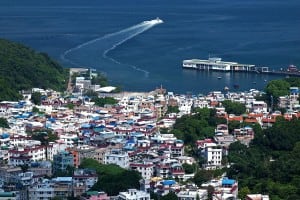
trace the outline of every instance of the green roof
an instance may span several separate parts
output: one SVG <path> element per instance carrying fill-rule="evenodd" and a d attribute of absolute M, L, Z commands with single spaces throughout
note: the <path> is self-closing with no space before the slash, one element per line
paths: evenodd
<path fill-rule="evenodd" d="M 0 197 L 14 197 L 15 195 L 15 193 L 11 192 L 0 192 Z"/>
<path fill-rule="evenodd" d="M 98 195 L 99 192 L 97 191 L 87 191 L 86 194 L 89 195 Z"/>

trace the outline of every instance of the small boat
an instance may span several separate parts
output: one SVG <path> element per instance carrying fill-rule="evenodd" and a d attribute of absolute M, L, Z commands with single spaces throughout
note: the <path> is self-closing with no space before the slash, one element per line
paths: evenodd
<path fill-rule="evenodd" d="M 216 78 L 221 79 L 223 78 L 220 76 Z"/>
<path fill-rule="evenodd" d="M 154 24 L 152 25 L 156 24 L 160 24 L 163 23 L 163 19 L 162 21 L 161 19 L 157 17 L 158 18 L 151 20 L 142 22 L 144 23 L 142 24 Z"/>

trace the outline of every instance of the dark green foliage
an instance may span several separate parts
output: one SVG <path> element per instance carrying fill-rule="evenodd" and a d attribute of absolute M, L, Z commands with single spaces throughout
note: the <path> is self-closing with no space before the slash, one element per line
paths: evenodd
<path fill-rule="evenodd" d="M 97 98 L 98 97 L 98 93 L 92 90 L 87 90 L 84 94 L 84 95 L 89 97 L 92 98 Z"/>
<path fill-rule="evenodd" d="M 41 141 L 42 146 L 43 145 L 46 145 L 50 143 L 48 142 L 54 142 L 59 139 L 57 135 L 51 132 L 51 131 L 46 130 L 44 131 L 39 131 L 30 133 L 32 139 L 35 140 Z"/>
<path fill-rule="evenodd" d="M 36 105 L 40 105 L 41 103 L 41 93 L 37 92 L 33 92 L 35 93 L 32 93 L 31 97 L 31 101 Z"/>
<path fill-rule="evenodd" d="M 150 199 L 157 200 L 159 200 L 160 196 L 156 193 L 152 191 L 150 191 Z"/>
<path fill-rule="evenodd" d="M 169 129 L 167 128 L 159 128 L 159 132 L 162 134 L 168 134 L 169 133 Z"/>
<path fill-rule="evenodd" d="M 9 125 L 7 119 L 3 118 L 0 118 L 0 127 L 3 128 L 9 128 Z"/>
<path fill-rule="evenodd" d="M 39 113 L 40 112 L 38 108 L 37 107 L 33 107 L 32 110 L 33 113 Z"/>
<path fill-rule="evenodd" d="M 238 121 L 232 121 L 228 122 L 228 129 L 229 133 L 233 133 L 234 129 L 237 129 L 242 127 L 241 123 Z"/>
<path fill-rule="evenodd" d="M 300 87 L 300 78 L 298 77 L 289 77 L 291 78 L 286 78 L 283 80 L 290 84 L 291 87 Z"/>
<path fill-rule="evenodd" d="M 66 170 L 58 170 L 54 172 L 53 177 L 69 177 L 73 176 L 75 168 L 76 167 L 72 166 L 68 165 L 66 168 Z"/>
<path fill-rule="evenodd" d="M 213 195 L 215 190 L 213 186 L 209 185 L 207 188 L 208 196 L 208 200 L 212 200 L 213 199 Z"/>
<path fill-rule="evenodd" d="M 225 108 L 225 111 L 229 114 L 230 114 L 240 115 L 246 112 L 246 109 L 245 105 L 240 103 L 231 101 L 230 100 L 226 100 L 222 102 L 222 104 Z"/>
<path fill-rule="evenodd" d="M 269 82 L 268 83 L 265 89 L 265 90 L 268 95 L 272 95 L 274 98 L 278 98 L 280 96 L 284 96 L 289 94 L 289 89 L 291 85 L 286 81 L 284 80 L 273 80 Z"/>
<path fill-rule="evenodd" d="M 178 138 L 184 140 L 184 143 L 193 146 L 198 139 L 202 139 L 215 136 L 214 135 L 214 130 L 217 123 L 217 120 L 215 116 L 215 110 L 206 108 L 200 109 L 199 108 L 194 110 L 195 114 L 190 116 L 186 115 L 176 120 L 176 122 L 174 125 L 174 129 L 170 132 L 172 133 Z"/>
<path fill-rule="evenodd" d="M 91 168 L 96 170 L 99 177 L 98 182 L 93 186 L 92 190 L 103 191 L 107 192 L 109 196 L 110 195 L 116 195 L 120 192 L 118 191 L 123 191 L 132 188 L 139 188 L 139 181 L 141 177 L 138 172 L 134 171 L 128 170 L 123 169 L 116 165 L 111 165 L 113 164 L 107 165 L 99 164 L 96 160 L 92 159 L 84 159 L 80 166 L 82 168 Z"/>
<path fill-rule="evenodd" d="M 255 138 L 248 148 L 238 142 L 231 144 L 229 148 L 229 163 L 234 163 L 227 172 L 229 177 L 232 177 L 239 180 L 239 187 L 245 190 L 248 188 L 252 193 L 263 193 L 270 194 L 272 199 L 288 199 L 291 197 L 298 197 L 300 193 L 300 136 L 299 132 L 300 126 L 300 121 L 295 119 L 291 121 L 286 121 L 280 118 L 272 127 L 263 131 L 256 128 L 258 133 L 255 132 Z"/>
<path fill-rule="evenodd" d="M 255 97 L 257 101 L 258 100 L 262 100 L 268 103 L 269 106 L 273 105 L 272 109 L 280 109 L 277 107 L 279 95 L 280 96 L 284 96 L 289 94 L 289 88 L 292 87 L 300 87 L 300 78 L 296 77 L 290 77 L 292 78 L 287 78 L 279 80 L 273 80 L 269 82 L 265 88 L 265 92 L 267 93 L 261 96 Z"/>
<path fill-rule="evenodd" d="M 118 86 L 114 86 L 117 88 L 113 90 L 112 93 L 118 93 L 122 92 L 122 86 L 120 85 L 116 85 Z"/>
<path fill-rule="evenodd" d="M 202 170 L 204 169 L 200 170 L 195 174 L 194 179 L 195 184 L 199 186 L 200 188 L 201 184 L 202 184 L 210 180 L 214 177 L 213 172 L 212 170 Z"/>
<path fill-rule="evenodd" d="M 106 77 L 102 74 L 101 73 L 97 73 L 97 76 L 93 76 L 91 82 L 93 85 L 97 85 L 96 84 L 101 86 L 102 87 L 108 86 L 108 81 Z"/>
<path fill-rule="evenodd" d="M 170 192 L 166 195 L 161 197 L 160 200 L 178 200 L 178 199 L 177 195 L 173 192 Z"/>
<path fill-rule="evenodd" d="M 196 167 L 198 167 L 194 164 L 192 165 L 184 163 L 183 165 L 182 163 L 183 170 L 184 168 L 185 173 L 190 174 L 194 173 L 196 171 Z"/>
<path fill-rule="evenodd" d="M 74 106 L 76 106 L 72 103 L 68 103 L 67 106 L 68 109 L 74 109 Z"/>
<path fill-rule="evenodd" d="M 179 113 L 179 109 L 178 106 L 168 106 L 167 113 Z"/>
<path fill-rule="evenodd" d="M 61 91 L 66 87 L 66 79 L 68 72 L 62 68 L 59 64 L 50 59 L 48 55 L 43 53 L 38 53 L 31 49 L 20 44 L 1 39 L 0 40 L 0 100 L 16 100 L 22 98 L 18 92 L 18 91 L 22 90 L 31 89 L 32 87 L 49 88 L 56 90 Z"/>
<path fill-rule="evenodd" d="M 19 165 L 19 166 L 21 169 L 23 173 L 28 171 L 29 166 L 27 165 L 29 164 L 25 164 L 23 165 Z"/>
<path fill-rule="evenodd" d="M 95 102 L 95 105 L 102 107 L 107 104 L 109 105 L 113 105 L 117 104 L 118 101 L 115 99 L 111 97 L 106 97 L 102 98 L 94 97 L 91 101 Z"/>

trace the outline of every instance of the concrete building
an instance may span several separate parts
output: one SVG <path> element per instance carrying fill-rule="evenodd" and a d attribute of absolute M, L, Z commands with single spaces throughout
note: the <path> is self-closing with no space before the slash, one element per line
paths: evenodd
<path fill-rule="evenodd" d="M 213 169 L 221 167 L 222 163 L 222 149 L 223 148 L 215 146 L 217 147 L 209 147 L 205 148 L 204 155 L 206 159 L 206 168 L 211 169 Z"/>
<path fill-rule="evenodd" d="M 53 173 L 60 171 L 64 171 L 66 170 L 68 166 L 74 166 L 73 160 L 73 156 L 72 154 L 68 152 L 63 151 L 56 155 L 54 155 L 53 164 Z"/>
<path fill-rule="evenodd" d="M 143 191 L 141 191 L 134 189 L 128 189 L 128 191 L 126 192 L 120 192 L 118 196 L 119 200 L 150 200 L 150 194 Z"/>
<path fill-rule="evenodd" d="M 246 194 L 246 199 L 244 200 L 269 200 L 269 198 L 270 200 L 269 195 L 255 194 L 248 194 L 247 196 Z"/>
<path fill-rule="evenodd" d="M 144 163 L 131 163 L 130 166 L 131 169 L 134 170 L 138 171 L 145 180 L 150 180 L 153 175 L 154 171 L 154 165 L 149 163 L 148 164 Z"/>
<path fill-rule="evenodd" d="M 34 161 L 38 161 L 45 160 L 46 158 L 46 153 L 45 155 L 46 149 L 45 151 L 45 146 L 33 146 L 29 147 L 19 147 L 16 149 L 9 150 L 9 165 L 17 166 L 19 165 L 30 164 L 30 162 Z"/>
<path fill-rule="evenodd" d="M 93 191 L 89 191 L 85 194 L 87 194 L 87 197 L 80 197 L 84 200 L 110 200 L 110 197 L 104 192 Z"/>
<path fill-rule="evenodd" d="M 203 190 L 200 189 L 196 190 L 191 190 L 181 191 L 178 193 L 177 194 L 178 200 L 197 200 L 197 198 L 201 200 L 203 200 L 207 199 L 207 190 L 201 189 Z"/>
<path fill-rule="evenodd" d="M 54 197 L 59 197 L 62 199 L 68 199 L 66 198 L 72 196 L 72 190 L 73 192 L 72 185 L 72 177 L 58 177 L 51 180 L 46 180 L 46 179 L 41 183 L 33 185 L 28 188 L 28 195 L 30 200 L 50 199 Z"/>
<path fill-rule="evenodd" d="M 82 145 L 80 146 L 75 147 L 71 148 L 68 148 L 67 151 L 71 153 L 73 156 L 74 157 L 73 162 L 75 167 L 78 167 L 80 165 L 84 158 L 94 158 L 96 153 L 95 151 L 96 149 L 95 147 L 86 145 Z"/>
<path fill-rule="evenodd" d="M 83 193 L 91 189 L 94 184 L 98 181 L 98 176 L 95 170 L 87 169 L 77 169 L 79 170 L 75 170 L 73 176 L 73 188 L 74 196 L 79 196 Z"/>
<path fill-rule="evenodd" d="M 129 158 L 128 153 L 120 150 L 118 150 L 114 149 L 110 151 L 105 153 L 104 162 L 104 164 L 115 164 L 123 168 L 128 169 L 129 167 Z"/>

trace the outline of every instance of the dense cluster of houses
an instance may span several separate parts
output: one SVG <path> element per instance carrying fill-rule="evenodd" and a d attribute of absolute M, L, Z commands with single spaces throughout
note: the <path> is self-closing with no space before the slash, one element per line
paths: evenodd
<path fill-rule="evenodd" d="M 184 142 L 171 134 L 161 134 L 159 130 L 163 128 L 171 128 L 178 118 L 192 112 L 192 108 L 216 108 L 218 117 L 225 118 L 227 122 L 233 121 L 257 123 L 264 127 L 271 126 L 276 120 L 276 116 L 282 116 L 287 119 L 300 116 L 298 109 L 299 88 L 292 88 L 289 96 L 280 99 L 280 105 L 288 109 L 288 113 L 271 112 L 264 101 L 256 101 L 254 97 L 261 94 L 258 90 L 251 90 L 247 92 L 212 92 L 205 96 L 177 95 L 160 88 L 150 93 L 121 93 L 112 95 L 119 101 L 117 105 L 96 106 L 88 97 L 83 96 L 81 92 L 74 92 L 71 96 L 63 97 L 57 91 L 34 88 L 33 92 L 39 91 L 42 95 L 41 105 L 34 105 L 31 101 L 30 93 L 24 94 L 24 100 L 17 102 L 4 101 L 0 103 L 0 117 L 7 119 L 10 128 L 0 128 L 0 174 L 0 196 L 10 196 L 10 199 L 49 199 L 56 197 L 80 196 L 84 199 L 150 199 L 150 190 L 160 195 L 166 195 L 171 191 L 176 192 L 178 199 L 207 199 L 208 194 L 205 185 L 200 188 L 192 184 L 182 184 L 192 178 L 195 174 L 186 174 L 182 164 L 195 164 L 195 159 L 186 155 Z M 117 197 L 110 197 L 102 191 L 90 191 L 91 187 L 99 180 L 95 171 L 88 169 L 77 169 L 84 158 L 92 158 L 103 164 L 115 164 L 125 169 L 137 170 L 143 178 L 140 190 L 131 189 L 126 192 L 121 191 Z M 222 158 L 228 154 L 228 145 L 238 140 L 247 145 L 254 137 L 255 133 L 250 126 L 241 127 L 229 133 L 227 124 L 220 124 L 215 129 L 215 137 L 197 141 L 196 145 L 206 162 L 202 167 L 208 170 L 225 167 Z M 238 181 L 222 177 L 207 183 L 215 188 L 214 199 L 237 199 L 238 189 Z M 230 113 L 226 113 L 222 103 L 225 99 L 246 104 L 247 114 L 237 116 Z M 36 132 L 44 132 L 46 142 L 48 130 L 58 137 L 55 141 L 46 143 L 32 138 L 31 133 Z M 76 171 L 68 177 L 52 177 L 60 172 L 67 171 L 69 167 L 74 167 Z M 168 106 L 177 106 L 180 112 L 166 114 Z M 79 77 L 77 85 L 89 85 Z M 71 103 L 75 104 L 74 109 L 66 106 Z M 39 112 L 33 112 L 33 108 L 37 108 Z"/>

